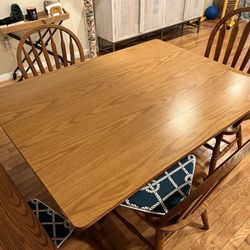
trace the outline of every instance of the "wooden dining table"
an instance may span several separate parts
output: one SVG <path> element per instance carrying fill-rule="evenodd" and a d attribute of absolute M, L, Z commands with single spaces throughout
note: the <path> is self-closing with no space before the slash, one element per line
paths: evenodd
<path fill-rule="evenodd" d="M 250 77 L 230 71 L 228 67 L 160 40 L 154 40 L 43 75 L 0 89 L 0 122 L 1 126 L 68 218 L 76 228 L 86 229 L 116 207 L 127 198 L 165 170 L 248 113 L 250 109 Z"/>

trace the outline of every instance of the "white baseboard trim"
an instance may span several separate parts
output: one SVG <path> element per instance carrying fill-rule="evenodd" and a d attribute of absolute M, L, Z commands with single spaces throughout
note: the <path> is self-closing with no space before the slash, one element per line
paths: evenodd
<path fill-rule="evenodd" d="M 0 74 L 0 84 L 1 86 L 1 82 L 7 81 L 13 79 L 13 73 L 14 69 L 12 72 L 4 73 L 5 74 Z M 89 54 L 89 49 L 85 49 L 84 52 L 85 57 L 88 58 Z M 77 52 L 76 54 L 75 52 L 75 57 L 78 58 L 79 58 L 79 52 Z M 46 65 L 46 63 L 42 63 L 44 64 L 45 67 Z"/>
<path fill-rule="evenodd" d="M 84 49 L 84 54 L 85 56 L 89 56 L 89 49 Z"/>
<path fill-rule="evenodd" d="M 1 83 L 2 82 L 12 79 L 13 73 L 14 72 L 8 72 L 10 73 L 5 73 L 0 75 L 0 85 Z"/>

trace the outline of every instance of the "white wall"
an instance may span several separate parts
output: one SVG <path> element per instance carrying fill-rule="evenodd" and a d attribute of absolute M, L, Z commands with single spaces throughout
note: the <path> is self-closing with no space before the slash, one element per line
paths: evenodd
<path fill-rule="evenodd" d="M 24 14 L 25 12 L 26 7 L 31 6 L 29 2 L 31 2 L 31 1 L 25 0 L 17 0 L 13 1 L 9 0 L 3 0 L 5 1 L 1 1 L 0 18 L 2 18 L 9 15 L 10 13 L 10 6 L 12 3 L 16 3 L 20 6 L 23 11 Z M 43 1 L 41 0 L 32 0 L 32 5 L 33 6 L 35 6 L 38 10 L 42 10 L 43 6 Z"/>
<path fill-rule="evenodd" d="M 206 5 L 207 7 L 212 5 L 213 1 L 214 0 L 207 0 L 206 3 Z"/>
<path fill-rule="evenodd" d="M 82 44 L 85 50 L 88 49 L 87 43 L 87 39 L 85 29 L 85 22 L 83 12 L 84 9 L 83 4 L 83 0 L 60 0 L 63 6 L 70 14 L 70 19 L 65 21 L 64 21 L 63 25 L 67 27 L 75 33 L 81 41 Z M 6 49 L 4 43 L 4 37 L 0 35 L 0 81 L 5 79 L 9 77 L 10 73 L 15 69 L 16 65 L 16 53 L 17 43 L 14 39 L 10 39 L 11 45 L 11 49 Z M 43 11 L 43 0 L 14 0 L 16 1 L 10 0 L 1 0 L 0 18 L 8 17 L 10 13 L 10 5 L 13 3 L 17 3 L 22 9 L 24 14 L 26 14 L 26 8 L 32 6 L 36 7 L 38 11 Z"/>

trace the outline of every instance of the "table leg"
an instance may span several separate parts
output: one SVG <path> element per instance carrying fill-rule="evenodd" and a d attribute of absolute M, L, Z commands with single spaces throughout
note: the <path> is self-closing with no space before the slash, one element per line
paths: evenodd
<path fill-rule="evenodd" d="M 117 248 L 108 238 L 107 234 L 102 228 L 102 226 L 100 230 L 99 222 L 97 222 L 97 223 L 93 225 L 85 231 L 85 233 L 90 239 L 91 240 L 95 243 L 95 245 L 98 249 L 105 250 L 116 250 Z"/>

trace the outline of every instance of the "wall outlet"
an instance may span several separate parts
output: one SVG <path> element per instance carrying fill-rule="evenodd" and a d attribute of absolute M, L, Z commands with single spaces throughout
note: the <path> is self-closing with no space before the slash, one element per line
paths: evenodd
<path fill-rule="evenodd" d="M 4 40 L 5 48 L 7 49 L 11 49 L 12 47 L 10 42 L 8 36 L 4 36 Z"/>

